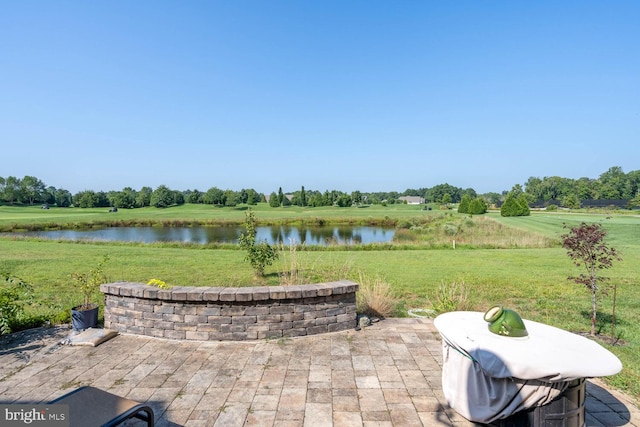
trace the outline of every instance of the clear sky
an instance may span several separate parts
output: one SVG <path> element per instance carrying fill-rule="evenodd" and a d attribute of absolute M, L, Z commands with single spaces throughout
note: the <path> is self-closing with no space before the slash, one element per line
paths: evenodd
<path fill-rule="evenodd" d="M 508 190 L 532 176 L 597 177 L 614 165 L 626 172 L 640 169 L 640 0 L 567 1 L 285 0 L 165 1 L 159 0 L 107 1 L 6 0 L 0 4 L 0 177 L 33 175 L 49 185 L 75 192 L 87 189 L 105 191 L 166 185 L 173 190 L 253 188 L 261 192 L 306 190 L 400 191 L 446 183 L 482 193 Z"/>

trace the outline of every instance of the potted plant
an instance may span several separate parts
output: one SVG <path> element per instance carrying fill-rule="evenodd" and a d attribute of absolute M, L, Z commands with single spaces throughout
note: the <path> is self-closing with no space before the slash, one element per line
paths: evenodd
<path fill-rule="evenodd" d="M 78 331 L 90 328 L 96 326 L 98 321 L 98 313 L 99 305 L 91 300 L 99 290 L 100 285 L 107 281 L 104 272 L 104 266 L 109 258 L 106 254 L 100 263 L 94 268 L 87 272 L 82 273 L 78 272 L 71 273 L 72 278 L 78 289 L 83 294 L 83 304 L 71 308 L 72 325 L 74 330 Z"/>

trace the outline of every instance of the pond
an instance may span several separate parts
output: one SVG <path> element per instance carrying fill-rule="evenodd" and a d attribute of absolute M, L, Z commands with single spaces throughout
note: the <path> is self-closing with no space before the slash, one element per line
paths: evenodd
<path fill-rule="evenodd" d="M 37 231 L 4 233 L 4 235 L 34 237 L 56 240 L 85 240 L 135 242 L 149 243 L 160 242 L 177 242 L 203 244 L 214 243 L 237 243 L 241 233 L 245 231 L 244 227 L 225 227 L 113 227 L 96 229 L 78 230 Z M 262 226 L 256 228 L 257 233 L 256 240 L 276 244 L 335 245 L 347 245 L 392 242 L 394 235 L 394 229 L 390 228 L 370 226 Z"/>

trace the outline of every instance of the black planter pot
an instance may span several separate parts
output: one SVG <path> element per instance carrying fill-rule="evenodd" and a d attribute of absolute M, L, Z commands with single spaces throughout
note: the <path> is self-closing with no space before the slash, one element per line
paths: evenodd
<path fill-rule="evenodd" d="M 96 304 L 89 308 L 83 308 L 80 306 L 73 307 L 71 310 L 72 324 L 73 330 L 79 331 L 94 327 L 98 324 L 98 305 Z"/>

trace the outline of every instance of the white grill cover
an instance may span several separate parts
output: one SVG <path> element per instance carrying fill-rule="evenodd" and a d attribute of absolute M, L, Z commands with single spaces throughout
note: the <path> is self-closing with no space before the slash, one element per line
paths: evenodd
<path fill-rule="evenodd" d="M 444 394 L 450 406 L 466 418 L 474 422 L 489 423 L 498 419 L 505 418 L 519 411 L 546 404 L 562 393 L 573 379 L 614 375 L 622 370 L 622 364 L 616 356 L 592 340 L 560 329 L 532 321 L 524 320 L 529 336 L 522 338 L 503 337 L 490 332 L 481 312 L 453 312 L 440 315 L 433 322 L 443 339 L 443 363 L 442 382 Z"/>

